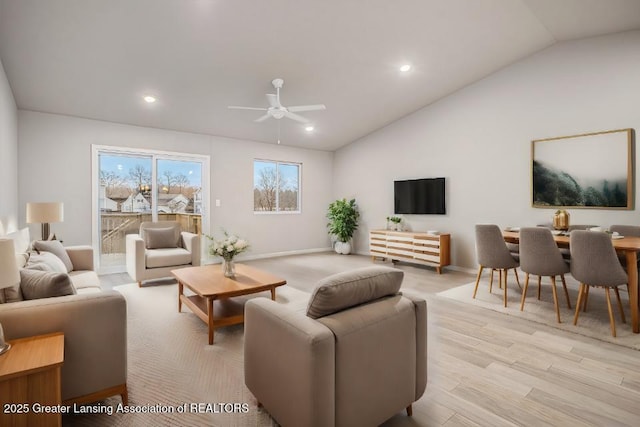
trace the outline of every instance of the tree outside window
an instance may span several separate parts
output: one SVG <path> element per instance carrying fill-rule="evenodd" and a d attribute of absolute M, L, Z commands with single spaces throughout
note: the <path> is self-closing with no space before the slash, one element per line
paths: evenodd
<path fill-rule="evenodd" d="M 300 164 L 279 162 L 275 161 L 254 160 L 254 212 L 300 212 Z"/>

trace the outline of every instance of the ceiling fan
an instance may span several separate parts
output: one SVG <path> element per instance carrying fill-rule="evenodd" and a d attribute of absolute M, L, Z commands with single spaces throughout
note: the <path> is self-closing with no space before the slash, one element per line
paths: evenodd
<path fill-rule="evenodd" d="M 325 110 L 326 108 L 325 104 L 305 105 L 285 107 L 280 102 L 280 90 L 282 87 L 284 82 L 282 78 L 277 78 L 272 81 L 272 84 L 276 90 L 276 94 L 266 94 L 267 100 L 269 104 L 268 108 L 260 107 L 227 106 L 230 109 L 239 109 L 250 110 L 267 111 L 264 115 L 255 120 L 255 122 L 263 122 L 269 118 L 280 119 L 286 117 L 302 123 L 309 123 L 309 119 L 294 113 L 299 112 L 321 110 Z"/>

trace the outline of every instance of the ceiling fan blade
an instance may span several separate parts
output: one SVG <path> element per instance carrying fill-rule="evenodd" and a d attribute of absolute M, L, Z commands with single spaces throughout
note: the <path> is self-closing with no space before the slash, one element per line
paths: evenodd
<path fill-rule="evenodd" d="M 288 111 L 286 111 L 282 113 L 284 113 L 284 116 L 302 123 L 307 123 L 310 121 L 304 117 L 301 116 L 290 112 Z"/>
<path fill-rule="evenodd" d="M 267 108 L 257 107 L 252 107 L 234 106 L 228 106 L 228 109 L 233 109 L 250 110 L 267 111 Z"/>
<path fill-rule="evenodd" d="M 262 116 L 255 120 L 253 121 L 258 122 L 262 122 L 266 120 L 270 117 L 270 114 L 266 114 Z"/>
<path fill-rule="evenodd" d="M 266 94 L 266 97 L 268 101 L 270 106 L 274 108 L 280 108 L 281 106 L 279 102 L 278 98 L 276 94 Z"/>
<path fill-rule="evenodd" d="M 291 112 L 299 112 L 308 111 L 325 110 L 326 106 L 323 104 L 319 104 L 315 105 L 311 105 L 293 106 L 286 108 Z"/>

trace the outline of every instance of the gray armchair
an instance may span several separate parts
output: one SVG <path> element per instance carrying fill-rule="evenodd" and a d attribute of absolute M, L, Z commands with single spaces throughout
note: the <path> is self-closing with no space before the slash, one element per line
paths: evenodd
<path fill-rule="evenodd" d="M 377 426 L 404 409 L 411 415 L 411 404 L 424 394 L 427 380 L 427 338 L 426 301 L 398 293 L 404 275 L 402 271 L 385 267 L 369 267 L 331 276 L 318 283 L 309 303 L 306 314 L 291 310 L 266 298 L 250 299 L 245 308 L 245 383 L 261 405 L 283 426 Z"/>
<path fill-rule="evenodd" d="M 173 221 L 164 221 L 160 222 L 141 222 L 139 234 L 130 234 L 126 236 L 126 265 L 128 274 L 141 286 L 142 281 L 162 278 L 171 276 L 171 270 L 183 267 L 200 265 L 201 259 L 201 249 L 200 236 L 190 232 L 181 232 L 180 223 Z"/>

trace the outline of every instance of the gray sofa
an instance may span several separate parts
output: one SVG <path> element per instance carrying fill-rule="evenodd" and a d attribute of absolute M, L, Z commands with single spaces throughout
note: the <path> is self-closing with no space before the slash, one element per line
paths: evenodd
<path fill-rule="evenodd" d="M 403 278 L 403 271 L 384 267 L 368 267 L 328 277 L 318 284 L 310 300 L 306 314 L 290 309 L 266 298 L 254 298 L 245 305 L 245 383 L 261 405 L 283 426 L 377 426 L 404 409 L 411 415 L 411 404 L 422 396 L 427 383 L 427 337 L 426 304 L 424 300 L 403 295 L 398 292 Z"/>
<path fill-rule="evenodd" d="M 93 268 L 93 249 L 87 246 L 66 248 L 74 268 L 69 274 L 78 293 L 75 295 L 5 303 L 0 304 L 0 322 L 4 328 L 5 336 L 7 340 L 56 332 L 63 332 L 65 344 L 62 371 L 62 399 L 66 404 L 92 402 L 114 395 L 120 395 L 124 404 L 128 404 L 127 385 L 127 353 L 126 302 L 123 296 L 115 291 L 101 291 L 100 281 Z"/>

